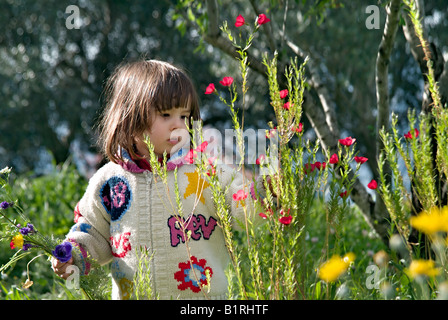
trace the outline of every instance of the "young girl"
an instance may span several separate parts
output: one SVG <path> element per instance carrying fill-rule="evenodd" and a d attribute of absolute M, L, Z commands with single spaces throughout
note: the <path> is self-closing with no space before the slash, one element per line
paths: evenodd
<path fill-rule="evenodd" d="M 154 60 L 147 60 L 120 65 L 108 81 L 106 88 L 106 104 L 101 125 L 100 141 L 103 151 L 110 161 L 91 178 L 87 190 L 75 208 L 75 224 L 66 237 L 78 249 L 67 264 L 54 259 L 51 263 L 56 274 L 66 279 L 69 275 L 66 268 L 73 263 L 85 274 L 89 273 L 91 258 L 102 265 L 110 262 L 113 282 L 112 299 L 128 299 L 133 297 L 134 279 L 142 249 L 147 250 L 150 262 L 151 289 L 160 299 L 187 299 L 206 298 L 225 299 L 228 287 L 225 270 L 230 261 L 212 198 L 210 186 L 196 171 L 196 166 L 184 161 L 189 140 L 185 123 L 186 119 L 200 120 L 199 106 L 195 89 L 191 81 L 183 71 L 167 63 Z M 234 220 L 245 221 L 243 205 L 231 197 L 243 188 L 251 194 L 244 200 L 248 212 L 252 212 L 255 197 L 253 185 L 243 185 L 243 178 L 227 166 L 219 165 L 216 172 L 223 186 L 230 186 L 226 198 Z M 167 187 L 151 169 L 149 162 L 149 151 L 143 137 L 148 137 L 154 147 L 154 152 L 161 160 L 165 151 L 169 156 L 167 163 L 168 176 Z M 174 171 L 177 167 L 177 182 L 183 208 L 183 217 L 176 211 Z"/>

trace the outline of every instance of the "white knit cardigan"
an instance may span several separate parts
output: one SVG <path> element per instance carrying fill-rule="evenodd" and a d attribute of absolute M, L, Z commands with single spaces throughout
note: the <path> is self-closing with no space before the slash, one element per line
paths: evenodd
<path fill-rule="evenodd" d="M 146 250 L 150 258 L 149 262 L 152 292 L 160 299 L 200 299 L 205 297 L 204 292 L 210 299 L 225 299 L 228 289 L 225 270 L 229 262 L 229 256 L 225 246 L 223 233 L 218 221 L 209 183 L 197 173 L 195 165 L 183 164 L 181 152 L 167 163 L 168 173 L 167 186 L 154 172 L 140 169 L 125 152 L 125 160 L 122 164 L 109 163 L 102 167 L 90 180 L 86 191 L 75 210 L 75 224 L 66 237 L 78 246 L 80 254 L 74 255 L 74 263 L 85 273 L 89 272 L 91 258 L 101 265 L 111 263 L 112 283 L 112 299 L 129 299 L 134 297 L 134 277 L 142 249 Z M 245 217 L 242 203 L 231 198 L 234 194 L 243 187 L 242 175 L 225 165 L 219 165 L 216 170 L 223 187 L 230 186 L 225 200 L 235 221 L 244 221 Z M 244 189 L 251 194 L 245 200 L 246 212 L 254 214 L 253 206 L 257 203 L 253 183 Z M 179 216 L 176 204 L 174 170 L 176 166 L 179 192 L 183 208 L 183 216 Z M 181 222 L 190 232 L 190 239 L 186 241 Z M 262 186 L 260 180 L 256 186 Z"/>

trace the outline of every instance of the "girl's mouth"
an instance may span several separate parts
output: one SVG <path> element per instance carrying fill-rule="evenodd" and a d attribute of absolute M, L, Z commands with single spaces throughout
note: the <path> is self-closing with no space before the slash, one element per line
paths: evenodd
<path fill-rule="evenodd" d="M 172 138 L 168 139 L 168 143 L 173 144 L 171 145 L 175 145 L 179 143 L 181 139 L 180 137 L 176 138 Z"/>

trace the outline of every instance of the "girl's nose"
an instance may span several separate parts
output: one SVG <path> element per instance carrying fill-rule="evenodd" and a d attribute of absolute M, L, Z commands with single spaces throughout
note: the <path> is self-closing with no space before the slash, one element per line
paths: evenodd
<path fill-rule="evenodd" d="M 171 130 L 173 130 L 185 127 L 185 120 L 181 117 L 175 117 L 171 125 Z"/>

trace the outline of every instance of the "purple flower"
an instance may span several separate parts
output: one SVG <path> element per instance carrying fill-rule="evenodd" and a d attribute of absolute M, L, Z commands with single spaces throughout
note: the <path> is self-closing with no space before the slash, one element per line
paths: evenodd
<path fill-rule="evenodd" d="M 6 209 L 12 206 L 13 204 L 14 203 L 10 203 L 6 201 L 4 201 L 0 203 L 0 208 L 2 209 Z"/>
<path fill-rule="evenodd" d="M 26 227 L 20 228 L 20 224 L 17 225 L 18 229 L 19 228 L 21 229 L 19 230 L 21 234 L 26 236 L 26 235 L 35 233 L 34 226 L 32 224 L 28 223 Z"/>
<path fill-rule="evenodd" d="M 19 230 L 22 235 L 28 235 L 31 231 L 32 230 L 28 227 L 24 227 Z"/>
<path fill-rule="evenodd" d="M 56 246 L 55 248 L 56 249 L 52 251 L 53 256 L 61 262 L 64 263 L 68 261 L 72 258 L 72 246 L 70 242 L 64 242 L 61 244 Z"/>

